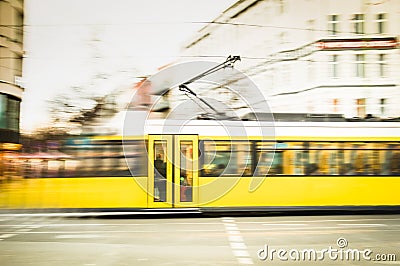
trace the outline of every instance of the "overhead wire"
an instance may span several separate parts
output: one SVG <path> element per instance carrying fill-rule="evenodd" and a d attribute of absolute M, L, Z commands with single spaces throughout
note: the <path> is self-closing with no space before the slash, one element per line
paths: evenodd
<path fill-rule="evenodd" d="M 112 27 L 126 27 L 136 25 L 154 25 L 179 24 L 183 25 L 188 24 L 203 24 L 210 25 L 214 24 L 216 25 L 239 26 L 248 27 L 265 28 L 269 28 L 291 30 L 305 31 L 322 32 L 331 32 L 331 29 L 327 29 L 304 27 L 292 27 L 275 25 L 271 25 L 248 23 L 235 22 L 211 21 L 154 21 L 148 22 L 119 23 L 85 23 L 65 24 L 61 23 L 57 24 L 54 23 L 50 24 L 24 24 L 20 25 L 4 24 L 0 25 L 2 27 L 12 28 L 16 30 L 21 30 L 26 31 L 23 29 L 19 29 L 17 28 L 34 27 L 91 27 L 95 26 Z M 348 31 L 336 30 L 335 32 L 338 34 L 356 34 L 356 31 Z"/>

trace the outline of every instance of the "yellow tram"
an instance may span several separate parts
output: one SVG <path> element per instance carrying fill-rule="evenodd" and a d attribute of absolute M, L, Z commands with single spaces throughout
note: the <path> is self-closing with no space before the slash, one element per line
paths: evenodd
<path fill-rule="evenodd" d="M 144 136 L 100 136 L 82 137 L 66 140 L 58 152 L 64 156 L 37 158 L 43 165 L 39 167 L 25 167 L 25 178 L 1 184 L 0 197 L 0 206 L 4 209 L 25 208 L 29 209 L 56 208 L 91 210 L 96 209 L 106 210 L 115 209 L 125 210 L 163 208 L 197 208 L 210 211 L 215 208 L 277 210 L 369 208 L 400 207 L 400 124 L 396 122 L 279 122 L 261 125 L 261 127 L 271 127 L 273 134 L 266 136 L 260 133 L 260 123 L 253 121 L 229 121 L 229 126 L 242 126 L 244 134 L 229 135 L 224 124 L 211 120 L 192 120 L 175 127 L 173 121 L 165 125 L 165 120 L 149 120 Z M 30 164 L 25 158 L 21 165 Z"/>

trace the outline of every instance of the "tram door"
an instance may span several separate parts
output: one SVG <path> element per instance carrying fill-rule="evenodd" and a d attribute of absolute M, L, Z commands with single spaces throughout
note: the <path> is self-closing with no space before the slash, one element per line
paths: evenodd
<path fill-rule="evenodd" d="M 189 207 L 196 206 L 198 199 L 198 135 L 149 135 L 149 149 L 148 182 L 147 186 L 148 192 L 148 206 L 156 208 L 171 207 Z"/>

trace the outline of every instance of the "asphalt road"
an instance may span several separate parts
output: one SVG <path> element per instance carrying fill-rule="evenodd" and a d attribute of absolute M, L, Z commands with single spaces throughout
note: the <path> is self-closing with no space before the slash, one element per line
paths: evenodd
<path fill-rule="evenodd" d="M 377 265 L 400 265 L 400 215 L 314 216 L 247 217 L 187 218 L 160 218 L 156 217 L 137 219 L 119 217 L 115 218 L 71 217 L 55 214 L 46 216 L 35 214 L 0 214 L 0 265 L 159 265 Z"/>

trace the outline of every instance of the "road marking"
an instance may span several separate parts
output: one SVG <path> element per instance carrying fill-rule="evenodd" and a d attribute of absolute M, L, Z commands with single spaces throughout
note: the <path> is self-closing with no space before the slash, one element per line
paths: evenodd
<path fill-rule="evenodd" d="M 226 232 L 228 235 L 229 243 L 232 250 L 233 255 L 235 256 L 239 264 L 247 265 L 251 265 L 255 263 L 253 261 L 251 258 L 243 239 L 237 226 L 234 219 L 232 218 L 223 218 L 222 221 L 224 224 Z"/>
<path fill-rule="evenodd" d="M 236 257 L 250 257 L 250 255 L 248 251 L 246 250 L 233 249 L 233 252 Z"/>
<path fill-rule="evenodd" d="M 286 227 L 278 228 L 274 227 L 268 228 L 248 228 L 246 229 L 242 228 L 241 231 L 281 231 L 285 230 L 290 231 L 294 230 L 311 231 L 315 230 L 334 229 L 344 229 L 342 230 L 353 228 L 366 228 L 371 227 L 369 228 L 375 227 L 379 227 L 377 226 L 328 226 L 322 226 L 318 227 Z M 385 226 L 380 226 L 379 230 L 390 231 L 400 231 L 400 229 L 395 229 L 389 228 Z"/>
<path fill-rule="evenodd" d="M 266 223 L 262 225 L 269 226 L 305 226 L 308 224 L 300 223 L 295 223 L 291 224 L 287 223 L 288 224 L 282 223 Z"/>
<path fill-rule="evenodd" d="M 384 224 L 353 224 L 349 223 L 351 224 L 338 224 L 339 226 L 352 227 L 384 227 L 388 225 Z"/>
<path fill-rule="evenodd" d="M 290 220 L 286 220 L 266 221 L 247 221 L 249 222 L 243 221 L 239 221 L 235 223 L 239 224 L 255 224 L 278 223 L 309 223 L 330 222 L 352 222 L 373 221 L 399 221 L 400 219 L 400 218 L 360 218 L 358 219 L 326 219 L 316 220 L 294 220 L 296 221 Z"/>
<path fill-rule="evenodd" d="M 18 229 L 15 231 L 20 233 L 23 232 L 27 232 L 33 230 L 29 228 L 20 228 L 22 229 Z"/>
<path fill-rule="evenodd" d="M 250 265 L 254 264 L 252 259 L 250 258 L 238 258 L 238 260 L 239 264 Z"/>
<path fill-rule="evenodd" d="M 168 231 L 166 230 L 162 230 L 165 232 L 221 232 L 221 230 L 215 229 L 184 229 L 182 230 L 173 230 Z M 113 232 L 115 231 L 111 231 L 109 232 Z"/>
<path fill-rule="evenodd" d="M 302 227 L 294 228 L 278 228 L 240 229 L 239 233 L 235 230 L 228 230 L 224 231 L 232 238 L 232 241 L 239 241 L 243 240 L 241 237 L 240 231 L 247 232 L 264 232 L 268 231 L 272 233 L 278 233 L 295 234 L 301 231 L 302 234 L 321 232 L 328 232 L 325 230 L 330 229 L 335 230 L 339 229 L 346 230 L 350 230 L 358 227 L 351 227 L 337 226 L 335 227 L 320 227 L 306 228 Z M 23 232 L 25 234 L 81 234 L 82 232 L 95 234 L 112 233 L 153 233 L 160 232 L 155 230 L 86 230 L 80 231 L 31 231 Z M 369 227 L 365 226 L 363 227 L 359 227 L 358 231 L 376 231 L 399 232 L 400 229 L 388 229 L 388 227 L 375 227 L 377 229 L 372 229 L 373 227 Z M 206 230 L 198 229 L 193 229 L 189 230 L 163 230 L 163 232 L 211 232 L 209 233 L 221 232 L 221 230 L 215 229 Z M 13 231 L 4 231 L 0 233 L 7 234 L 17 234 L 22 233 L 15 230 Z"/>
<path fill-rule="evenodd" d="M 239 228 L 234 224 L 225 224 L 225 228 L 228 230 L 236 230 Z"/>
<path fill-rule="evenodd" d="M 56 235 L 55 238 L 60 239 L 74 239 L 79 238 L 77 239 L 83 238 L 87 239 L 94 238 L 99 238 L 106 237 L 103 235 L 99 235 L 83 234 L 72 234 L 70 235 Z"/>
<path fill-rule="evenodd" d="M 243 242 L 243 239 L 241 235 L 228 235 L 229 241 L 234 242 Z"/>
<path fill-rule="evenodd" d="M 76 224 L 14 224 L 0 225 L 0 227 L 22 227 L 20 226 L 27 227 L 35 228 L 44 227 L 59 227 L 78 226 L 134 226 L 138 225 L 155 226 L 156 224 L 111 224 L 91 224 L 83 223 L 79 224 L 74 223 Z"/>
<path fill-rule="evenodd" d="M 70 234 L 80 234 L 83 232 L 81 231 L 26 231 L 28 232 L 24 232 L 24 234 Z M 129 231 L 105 231 L 97 230 L 95 231 L 83 231 L 86 233 L 106 233 L 104 232 L 111 233 L 151 233 L 160 232 L 158 231 L 153 230 L 143 231 L 133 231 L 135 230 Z M 14 231 L 12 232 L 4 232 L 2 233 L 18 234 L 18 232 Z M 220 233 L 220 230 L 215 230 L 212 232 L 219 231 Z M 172 231 L 175 232 L 177 231 Z"/>
<path fill-rule="evenodd" d="M 149 223 L 145 223 L 141 224 L 133 223 L 126 224 L 112 223 L 105 224 L 101 223 L 84 223 L 62 224 L 34 224 L 29 223 L 25 224 L 22 224 L 22 226 L 38 228 L 39 227 L 59 227 L 88 226 L 157 226 L 161 224 Z M 165 223 L 161 225 L 220 225 L 220 223 Z M 0 227 L 21 227 L 21 224 L 0 224 Z"/>
<path fill-rule="evenodd" d="M 9 233 L 5 233 L 7 234 L 2 234 L 0 235 L 0 239 L 3 239 L 1 240 L 12 237 L 17 235 L 18 234 Z"/>
<path fill-rule="evenodd" d="M 231 248 L 234 249 L 245 249 L 247 248 L 245 244 L 241 242 L 230 242 Z"/>
<path fill-rule="evenodd" d="M 4 240 L 4 239 L 19 235 L 20 234 L 32 233 L 31 230 L 42 227 L 39 225 L 32 224 L 32 221 L 27 222 L 29 221 L 24 222 L 20 221 L 23 223 L 16 225 L 0 225 L 0 226 L 5 227 L 13 227 L 15 231 L 16 232 L 2 232 L 4 233 L 0 235 L 0 240 Z"/>
<path fill-rule="evenodd" d="M 220 223 L 218 222 L 204 222 L 198 221 L 200 222 L 177 222 L 165 223 L 163 224 L 174 225 L 200 225 L 198 224 L 203 225 L 220 225 Z"/>

